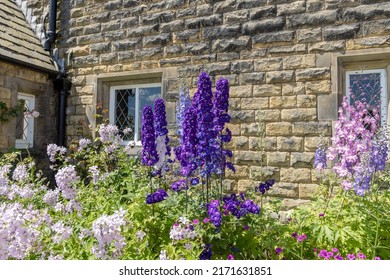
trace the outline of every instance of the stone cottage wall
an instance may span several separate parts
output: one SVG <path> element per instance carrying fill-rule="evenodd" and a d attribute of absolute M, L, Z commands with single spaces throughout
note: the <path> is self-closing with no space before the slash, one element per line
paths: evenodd
<path fill-rule="evenodd" d="M 174 69 L 177 74 L 167 76 L 164 82 L 166 103 L 173 109 L 177 99 L 179 85 L 184 82 L 190 86 L 191 93 L 195 91 L 196 80 L 201 69 L 208 71 L 215 80 L 222 76 L 229 78 L 231 89 L 230 111 L 233 121 L 229 126 L 233 133 L 232 147 L 237 170 L 236 174 L 228 174 L 227 187 L 240 192 L 266 178 L 275 178 L 278 183 L 272 190 L 273 195 L 281 197 L 286 208 L 302 203 L 310 199 L 318 179 L 312 169 L 314 151 L 322 135 L 328 143 L 332 132 L 332 123 L 337 117 L 337 105 L 342 93 L 337 85 L 338 79 L 338 57 L 364 49 L 381 50 L 390 47 L 390 1 L 358 0 L 314 0 L 296 1 L 274 0 L 201 0 L 197 1 L 179 0 L 154 1 L 150 0 L 75 0 L 60 2 L 60 31 L 62 35 L 59 42 L 62 56 L 67 58 L 67 67 L 73 83 L 73 91 L 68 99 L 67 134 L 70 140 L 77 138 L 88 132 L 88 124 L 93 124 L 93 114 L 97 104 L 96 94 L 99 90 L 99 76 L 105 81 L 111 76 L 130 75 L 142 72 L 144 76 L 158 69 Z M 169 120 L 174 134 L 174 113 Z"/>
<path fill-rule="evenodd" d="M 46 148 L 48 144 L 56 142 L 57 132 L 56 124 L 57 120 L 56 116 L 57 98 L 49 75 L 12 63 L 0 61 L 0 101 L 5 103 L 9 108 L 18 104 L 18 93 L 27 93 L 35 96 L 35 109 L 40 113 L 39 117 L 34 120 L 34 145 L 30 152 L 38 156 L 46 158 Z M 6 122 L 0 123 L 0 152 L 4 152 L 15 148 L 16 118 L 11 118 Z"/>

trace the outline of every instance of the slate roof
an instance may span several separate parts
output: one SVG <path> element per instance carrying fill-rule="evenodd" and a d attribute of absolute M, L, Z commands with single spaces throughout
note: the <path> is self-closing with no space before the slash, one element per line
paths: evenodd
<path fill-rule="evenodd" d="M 25 64 L 33 68 L 48 72 L 56 72 L 56 69 L 48 52 L 44 50 L 40 42 L 30 27 L 18 5 L 12 0 L 0 0 L 0 59 L 4 59 L 13 62 Z"/>

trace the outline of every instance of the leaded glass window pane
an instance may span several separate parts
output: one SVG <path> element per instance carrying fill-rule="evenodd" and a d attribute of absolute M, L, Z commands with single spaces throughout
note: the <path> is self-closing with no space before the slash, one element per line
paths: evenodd
<path fill-rule="evenodd" d="M 358 100 L 362 102 L 367 103 L 372 107 L 378 106 L 380 104 L 381 96 L 380 98 L 381 92 L 381 76 L 380 78 L 381 73 L 367 73 L 365 74 L 350 74 L 350 84 L 349 84 L 351 92 L 350 91 L 351 102 Z"/>
<path fill-rule="evenodd" d="M 362 102 L 368 103 L 371 108 L 379 106 L 380 110 L 380 117 L 382 126 L 386 126 L 387 120 L 387 105 L 388 101 L 387 96 L 387 84 L 386 77 L 387 75 L 385 69 L 370 69 L 372 70 L 347 71 L 347 84 L 346 82 L 347 90 L 347 95 L 351 104 L 358 100 Z"/>
<path fill-rule="evenodd" d="M 139 91 L 139 112 L 138 123 L 139 131 L 138 135 L 141 135 L 142 125 L 142 112 L 144 107 L 148 105 L 153 107 L 155 99 L 159 98 L 161 94 L 161 87 L 151 87 L 149 88 L 140 88 Z"/>
<path fill-rule="evenodd" d="M 116 99 L 115 106 L 115 125 L 122 131 L 127 128 L 131 128 L 132 132 L 126 135 L 122 135 L 124 141 L 134 140 L 135 124 L 136 99 L 136 89 L 122 89 L 120 90 L 115 90 Z"/>
<path fill-rule="evenodd" d="M 122 137 L 125 142 L 130 141 L 135 141 L 135 143 L 140 144 L 141 139 L 142 121 L 142 113 L 143 109 L 147 104 L 153 107 L 155 99 L 161 96 L 161 85 L 149 84 L 151 85 L 134 85 L 112 87 L 110 91 L 110 123 L 114 124 L 122 131 L 127 128 L 131 128 L 132 132 L 126 135 L 122 133 Z"/>

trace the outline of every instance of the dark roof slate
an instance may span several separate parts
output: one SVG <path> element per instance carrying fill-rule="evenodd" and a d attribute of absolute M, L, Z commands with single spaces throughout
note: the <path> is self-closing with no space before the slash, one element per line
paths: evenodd
<path fill-rule="evenodd" d="M 27 22 L 22 12 L 13 0 L 0 0 L 0 58 L 29 65 L 31 67 L 45 71 L 54 72 L 56 71 L 54 64 L 48 52 L 44 50 L 38 38 L 37 38 Z"/>

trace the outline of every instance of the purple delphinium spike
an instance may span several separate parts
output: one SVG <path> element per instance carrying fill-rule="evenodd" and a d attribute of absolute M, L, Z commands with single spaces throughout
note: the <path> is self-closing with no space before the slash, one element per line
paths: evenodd
<path fill-rule="evenodd" d="M 184 176 L 190 176 L 191 173 L 196 170 L 197 166 L 196 162 L 197 152 L 197 148 L 198 140 L 196 136 L 197 128 L 197 117 L 196 112 L 193 107 L 188 107 L 184 115 L 183 128 L 183 140 L 180 151 L 181 173 Z"/>
<path fill-rule="evenodd" d="M 320 171 L 326 168 L 327 166 L 326 159 L 327 161 L 326 154 L 326 149 L 324 145 L 319 145 L 316 150 L 315 154 L 314 163 L 314 168 Z"/>
<path fill-rule="evenodd" d="M 214 128 L 217 132 L 221 132 L 223 129 L 226 123 L 230 122 L 230 116 L 227 114 L 229 105 L 229 84 L 228 80 L 224 78 L 221 78 L 217 81 L 216 86 L 216 90 L 214 96 L 213 102 L 214 124 Z"/>
<path fill-rule="evenodd" d="M 214 118 L 213 107 L 212 98 L 213 100 L 212 88 L 212 84 L 211 80 L 209 76 L 206 72 L 202 72 L 199 76 L 198 81 L 198 89 L 194 96 L 193 103 L 193 107 L 196 111 L 197 119 L 197 137 L 198 141 L 197 146 L 198 166 L 202 166 L 201 175 L 205 176 L 211 173 L 212 167 L 212 154 L 216 152 L 213 141 L 215 140 L 216 136 L 213 123 Z"/>
<path fill-rule="evenodd" d="M 158 157 L 156 148 L 154 122 L 154 118 L 152 108 L 151 106 L 145 106 L 143 110 L 142 119 L 142 163 L 148 166 L 152 166 L 158 161 Z"/>

